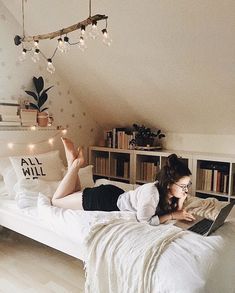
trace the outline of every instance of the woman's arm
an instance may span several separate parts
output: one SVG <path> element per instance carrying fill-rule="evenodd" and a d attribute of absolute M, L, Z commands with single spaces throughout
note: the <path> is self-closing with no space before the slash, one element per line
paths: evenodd
<path fill-rule="evenodd" d="M 165 223 L 166 221 L 173 220 L 182 220 L 191 221 L 195 220 L 195 217 L 190 213 L 183 209 L 182 210 L 178 210 L 164 215 L 159 217 L 160 224 L 161 223 Z"/>

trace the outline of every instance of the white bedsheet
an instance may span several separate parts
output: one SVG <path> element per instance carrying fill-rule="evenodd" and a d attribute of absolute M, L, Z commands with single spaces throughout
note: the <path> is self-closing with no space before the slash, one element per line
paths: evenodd
<path fill-rule="evenodd" d="M 235 293 L 235 220 L 226 223 L 211 236 L 205 237 L 188 232 L 184 233 L 182 237 L 176 238 L 172 242 L 168 243 L 154 267 L 151 278 L 151 292 L 158 293 L 170 292 L 201 293 L 221 292 L 230 293 Z M 85 246 L 84 255 L 85 260 L 90 250 L 89 242 L 97 231 L 97 224 L 101 231 L 114 220 L 118 221 L 122 220 L 136 223 L 136 219 L 135 214 L 124 212 L 113 212 L 111 213 L 67 210 L 51 206 L 48 197 L 42 194 L 38 195 L 38 190 L 35 188 L 34 200 L 29 202 L 32 206 L 17 211 L 30 217 L 34 217 L 52 231 L 60 236 L 68 239 L 77 244 L 79 250 L 81 245 Z M 164 225 L 155 228 L 157 238 L 158 232 Z M 27 195 L 27 186 L 21 196 Z M 113 252 L 113 261 L 115 264 L 115 252 Z M 142 233 L 138 232 L 138 237 L 142 238 Z M 107 250 L 107 254 L 109 253 L 108 249 L 114 249 L 111 245 Z M 1 199 L 0 206 L 5 201 Z M 31 186 L 30 193 L 35 186 Z M 37 198 L 37 207 L 34 205 Z M 48 190 L 53 187 L 47 186 Z M 40 188 L 40 183 L 36 188 Z M 97 237 L 102 234 L 97 233 Z M 128 256 L 131 251 L 127 251 Z M 119 291 L 115 288 L 115 293 Z M 131 291 L 121 293 L 131 293 Z M 103 234 L 104 239 L 105 241 L 105 234 Z M 101 279 L 102 282 L 106 281 Z"/>

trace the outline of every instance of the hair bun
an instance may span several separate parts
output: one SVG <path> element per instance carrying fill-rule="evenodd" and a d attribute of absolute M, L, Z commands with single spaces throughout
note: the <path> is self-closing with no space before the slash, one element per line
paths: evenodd
<path fill-rule="evenodd" d="M 171 169 L 175 169 L 175 167 L 178 163 L 179 161 L 179 159 L 176 154 L 172 154 L 168 156 L 167 161 L 167 166 Z"/>

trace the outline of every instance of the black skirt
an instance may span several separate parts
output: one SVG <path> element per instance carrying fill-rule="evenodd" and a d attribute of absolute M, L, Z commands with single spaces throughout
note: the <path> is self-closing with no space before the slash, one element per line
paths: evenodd
<path fill-rule="evenodd" d="M 120 194 L 124 193 L 124 190 L 116 186 L 112 185 L 108 184 L 110 185 L 101 185 L 97 187 L 89 188 L 85 188 L 83 192 L 83 202 L 82 200 L 83 208 L 84 210 L 97 211 L 119 211 L 119 209 L 117 206 L 117 201 Z"/>

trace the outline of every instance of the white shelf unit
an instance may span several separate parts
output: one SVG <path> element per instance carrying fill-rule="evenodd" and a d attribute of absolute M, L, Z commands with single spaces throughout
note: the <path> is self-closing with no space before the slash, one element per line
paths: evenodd
<path fill-rule="evenodd" d="M 133 153 L 129 150 L 123 150 L 101 147 L 89 147 L 89 164 L 92 164 L 94 167 L 93 172 L 94 176 L 98 178 L 101 177 L 108 178 L 113 180 L 122 181 L 130 183 L 133 183 Z"/>
<path fill-rule="evenodd" d="M 194 194 L 199 195 L 203 197 L 212 196 L 222 200 L 235 200 L 235 155 L 218 154 L 198 153 L 193 155 L 193 179 L 195 182 L 195 190 Z"/>
<path fill-rule="evenodd" d="M 112 180 L 122 181 L 134 184 L 142 184 L 156 180 L 155 179 L 156 172 L 164 166 L 167 158 L 170 154 L 175 153 L 187 164 L 192 173 L 192 187 L 189 192 L 194 195 L 205 197 L 212 196 L 222 200 L 235 200 L 235 155 L 214 154 L 190 152 L 170 150 L 149 151 L 139 150 L 130 150 L 93 146 L 89 148 L 89 163 L 94 165 L 94 173 L 95 177 L 103 177 Z M 220 171 L 220 180 L 216 189 L 214 181 L 218 180 L 218 174 Z M 101 163 L 100 157 L 106 158 L 106 163 Z M 122 171 L 116 172 L 118 168 L 123 169 Z M 100 168 L 104 171 L 99 173 Z M 118 161 L 121 162 L 117 168 Z M 206 168 L 211 171 L 204 171 Z"/>

